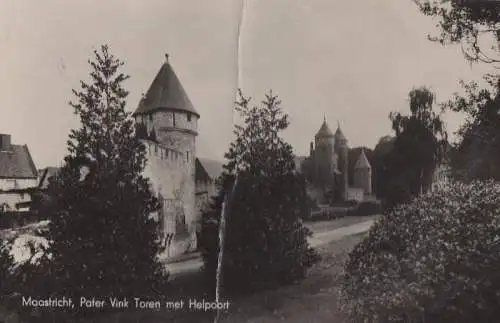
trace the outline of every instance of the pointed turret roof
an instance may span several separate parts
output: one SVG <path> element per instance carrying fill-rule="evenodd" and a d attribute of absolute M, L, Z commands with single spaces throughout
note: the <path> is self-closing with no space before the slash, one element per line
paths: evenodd
<path fill-rule="evenodd" d="M 340 124 L 340 122 L 338 122 L 338 126 L 337 129 L 335 133 L 335 137 L 337 140 L 346 141 L 347 141 L 347 140 L 341 129 Z"/>
<path fill-rule="evenodd" d="M 366 156 L 364 149 L 362 149 L 358 159 L 355 165 L 355 169 L 371 169 L 371 166 Z"/>
<path fill-rule="evenodd" d="M 191 102 L 172 67 L 168 61 L 168 55 L 166 55 L 167 59 L 160 69 L 145 95 L 141 100 L 137 109 L 134 113 L 134 115 L 146 113 L 161 109 L 175 110 L 189 112 L 193 113 L 199 117 L 198 113 Z"/>
<path fill-rule="evenodd" d="M 327 123 L 326 121 L 326 117 L 325 115 L 323 123 L 319 130 L 315 136 L 316 137 L 333 137 L 334 135 Z"/>

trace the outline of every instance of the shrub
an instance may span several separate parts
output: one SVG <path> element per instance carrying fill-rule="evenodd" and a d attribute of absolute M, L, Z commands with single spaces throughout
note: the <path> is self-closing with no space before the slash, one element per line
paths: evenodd
<path fill-rule="evenodd" d="M 257 290 L 271 288 L 299 280 L 305 276 L 307 270 L 317 258 L 317 254 L 309 247 L 307 239 L 311 232 L 302 224 L 302 216 L 296 205 L 303 196 L 301 188 L 293 176 L 276 179 L 256 177 L 252 178 L 240 178 L 227 215 L 223 270 L 223 283 L 225 292 L 229 294 L 251 292 Z M 220 217 L 223 191 L 220 196 L 216 198 L 212 209 L 203 215 L 202 235 L 200 243 L 205 265 L 205 272 L 211 284 L 209 288 L 213 291 L 219 246 L 218 245 L 218 224 Z"/>
<path fill-rule="evenodd" d="M 10 294 L 12 291 L 12 275 L 14 260 L 10 252 L 10 247 L 6 241 L 0 237 L 0 297 Z"/>
<path fill-rule="evenodd" d="M 500 184 L 492 182 L 474 182 L 470 184 L 456 183 L 442 188 L 438 191 L 426 194 L 408 203 L 394 208 L 389 214 L 377 221 L 362 241 L 350 254 L 345 266 L 340 298 L 340 307 L 356 320 L 370 322 L 495 322 L 500 314 L 500 275 L 497 270 L 500 266 Z"/>

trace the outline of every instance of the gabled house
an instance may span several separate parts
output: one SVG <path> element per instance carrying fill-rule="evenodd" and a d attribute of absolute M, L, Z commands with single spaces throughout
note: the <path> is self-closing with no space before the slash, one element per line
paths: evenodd
<path fill-rule="evenodd" d="M 38 173 L 28 148 L 27 145 L 15 145 L 11 143 L 11 135 L 5 134 L 0 134 L 0 211 L 28 211 L 32 196 L 38 185 Z"/>

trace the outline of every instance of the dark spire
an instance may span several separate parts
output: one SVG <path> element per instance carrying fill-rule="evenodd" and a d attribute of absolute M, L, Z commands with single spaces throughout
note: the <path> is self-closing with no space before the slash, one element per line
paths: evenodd
<path fill-rule="evenodd" d="M 148 113 L 160 109 L 165 109 L 167 110 L 189 112 L 199 117 L 199 115 L 194 108 L 181 83 L 168 60 L 169 55 L 165 53 L 166 62 L 162 64 L 162 66 L 150 86 L 144 98 L 140 101 L 139 106 L 133 115 Z"/>

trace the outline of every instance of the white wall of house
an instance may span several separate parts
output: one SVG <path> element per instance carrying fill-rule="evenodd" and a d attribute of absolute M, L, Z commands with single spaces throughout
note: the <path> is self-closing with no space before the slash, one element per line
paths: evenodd
<path fill-rule="evenodd" d="M 21 211 L 25 209 L 16 209 L 16 204 L 22 202 L 30 202 L 31 198 L 30 194 L 26 193 L 3 192 L 2 192 L 0 192 L 0 206 L 7 205 L 7 209 L 13 211 Z"/>
<path fill-rule="evenodd" d="M 5 191 L 15 189 L 24 189 L 28 188 L 35 187 L 38 185 L 38 179 L 36 178 L 24 179 L 18 179 L 0 178 L 0 191 Z"/>

